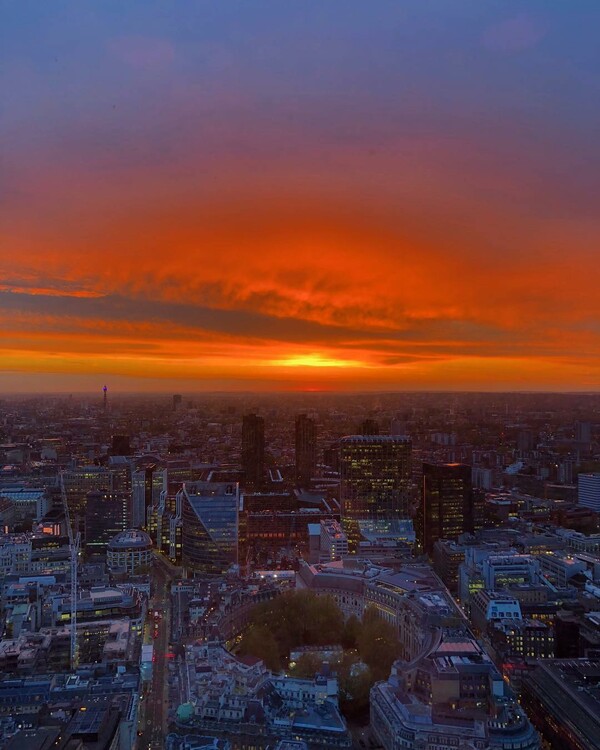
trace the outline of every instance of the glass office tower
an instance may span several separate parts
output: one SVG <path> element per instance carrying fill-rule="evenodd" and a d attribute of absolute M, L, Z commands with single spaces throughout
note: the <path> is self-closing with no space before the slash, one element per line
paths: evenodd
<path fill-rule="evenodd" d="M 402 526 L 401 522 L 409 517 L 411 481 L 411 458 L 412 444 L 409 438 L 405 436 L 360 435 L 345 437 L 340 442 L 340 457 L 342 520 L 352 548 L 356 548 L 362 531 L 385 535 L 392 534 Z"/>

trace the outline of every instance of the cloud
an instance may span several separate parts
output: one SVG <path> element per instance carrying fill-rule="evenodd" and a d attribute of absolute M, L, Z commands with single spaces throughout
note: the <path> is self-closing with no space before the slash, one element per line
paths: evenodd
<path fill-rule="evenodd" d="M 593 79 L 588 53 L 572 56 L 567 78 L 555 75 L 552 54 L 570 43 L 567 34 L 546 39 L 543 56 L 523 55 L 516 67 L 488 52 L 519 53 L 543 41 L 548 25 L 525 12 L 490 26 L 474 40 L 461 12 L 414 10 L 399 25 L 396 4 L 389 2 L 389 24 L 371 13 L 328 14 L 328 30 L 305 9 L 298 15 L 284 3 L 266 22 L 251 11 L 234 23 L 225 8 L 163 25 L 152 11 L 121 30 L 108 13 L 71 47 L 72 27 L 52 26 L 27 77 L 8 76 L 13 88 L 5 142 L 0 263 L 0 346 L 3 366 L 41 371 L 118 372 L 124 378 L 197 378 L 202 382 L 284 384 L 320 383 L 454 387 L 499 382 L 575 385 L 595 381 L 599 370 L 600 266 L 596 261 L 600 230 L 595 199 L 599 191 L 598 144 L 590 130 L 598 105 L 585 86 Z M 48 67 L 61 45 L 73 54 Z M 481 9 L 488 22 L 494 11 Z M 127 28 L 146 30 L 129 36 Z"/>

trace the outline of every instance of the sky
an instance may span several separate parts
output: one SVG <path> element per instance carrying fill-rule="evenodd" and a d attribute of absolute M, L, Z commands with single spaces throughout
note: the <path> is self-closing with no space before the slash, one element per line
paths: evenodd
<path fill-rule="evenodd" d="M 600 3 L 596 0 L 175 0 L 0 0 L 0 392 L 97 390 L 146 391 L 244 390 L 600 390 Z"/>

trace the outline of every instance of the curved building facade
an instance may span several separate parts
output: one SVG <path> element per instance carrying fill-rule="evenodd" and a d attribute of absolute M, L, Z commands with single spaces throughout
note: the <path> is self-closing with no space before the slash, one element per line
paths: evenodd
<path fill-rule="evenodd" d="M 220 484 L 204 482 L 186 483 L 177 496 L 178 513 L 181 519 L 182 564 L 189 574 L 220 575 L 226 572 L 230 566 L 237 563 L 239 496 L 239 487 L 237 483 Z"/>
<path fill-rule="evenodd" d="M 129 529 L 118 534 L 109 541 L 107 552 L 107 566 L 113 571 L 125 571 L 131 574 L 136 574 L 151 564 L 153 559 L 152 540 L 146 532 L 136 529 Z"/>

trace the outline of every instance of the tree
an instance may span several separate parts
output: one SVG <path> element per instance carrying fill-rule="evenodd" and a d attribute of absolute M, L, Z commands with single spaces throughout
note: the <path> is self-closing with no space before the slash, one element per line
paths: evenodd
<path fill-rule="evenodd" d="M 263 660 L 267 668 L 275 672 L 280 671 L 281 667 L 278 644 L 273 634 L 270 629 L 263 625 L 251 625 L 249 629 L 245 632 L 240 645 L 240 655 L 251 655 Z"/>
<path fill-rule="evenodd" d="M 343 628 L 341 639 L 341 644 L 344 649 L 353 649 L 357 647 L 357 643 L 361 628 L 361 622 L 355 615 L 351 615 L 346 621 Z"/>
<path fill-rule="evenodd" d="M 369 667 L 374 681 L 385 680 L 389 676 L 392 664 L 398 656 L 400 651 L 399 641 L 395 628 L 381 617 L 376 609 L 371 607 L 365 612 L 362 628 L 358 638 L 358 646 L 361 658 Z"/>
<path fill-rule="evenodd" d="M 317 654 L 311 653 L 304 653 L 299 658 L 292 670 L 294 677 L 305 679 L 312 679 L 320 669 L 322 664 L 322 661 Z"/>

